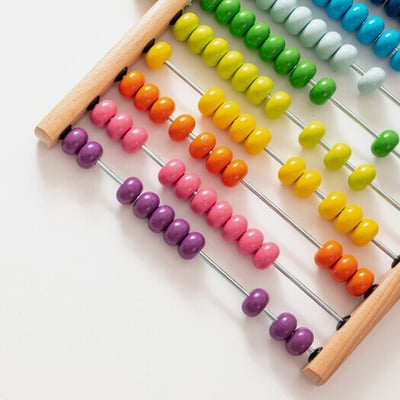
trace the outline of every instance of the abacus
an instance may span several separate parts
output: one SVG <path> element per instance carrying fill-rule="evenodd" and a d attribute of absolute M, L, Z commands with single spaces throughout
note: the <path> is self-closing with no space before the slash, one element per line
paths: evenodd
<path fill-rule="evenodd" d="M 325 383 L 370 331 L 398 300 L 400 293 L 399 257 L 387 246 L 377 241 L 379 249 L 383 249 L 391 258 L 392 267 L 374 287 L 371 282 L 356 295 L 366 295 L 349 317 L 342 317 L 336 313 L 279 262 L 279 250 L 269 241 L 264 242 L 263 234 L 257 229 L 248 228 L 243 219 L 233 213 L 232 207 L 225 201 L 217 201 L 216 191 L 207 188 L 202 189 L 197 175 L 185 174 L 185 168 L 180 162 L 173 160 L 166 163 L 146 146 L 147 135 L 145 130 L 133 127 L 125 113 L 119 114 L 113 102 L 107 99 L 108 91 L 118 86 L 123 98 L 134 98 L 135 109 L 145 113 L 149 110 L 150 122 L 161 125 L 171 121 L 172 128 L 165 128 L 175 142 L 184 142 L 189 136 L 193 143 L 200 144 L 191 154 L 195 159 L 207 158 L 207 169 L 215 175 L 220 175 L 225 186 L 235 190 L 234 186 L 246 179 L 247 167 L 243 161 L 235 161 L 225 148 L 216 153 L 209 137 L 194 134 L 194 124 L 188 116 L 172 116 L 175 106 L 166 98 L 162 97 L 153 84 L 145 85 L 151 72 L 147 69 L 142 77 L 135 67 L 142 54 L 151 54 L 155 39 L 163 34 L 170 24 L 175 26 L 188 2 L 180 0 L 168 1 L 160 0 L 148 11 L 144 17 L 37 126 L 35 132 L 39 139 L 52 148 L 60 140 L 65 153 L 76 155 L 79 166 L 86 168 L 98 165 L 120 185 L 117 197 L 122 204 L 133 204 L 134 213 L 138 218 L 147 220 L 151 231 L 162 232 L 167 243 L 178 247 L 179 255 L 184 259 L 191 259 L 198 254 L 246 296 L 242 308 L 247 316 L 255 316 L 263 311 L 273 320 L 270 331 L 274 339 L 285 341 L 288 352 L 296 356 L 309 351 L 309 358 L 303 370 L 305 376 L 317 384 Z M 161 167 L 159 180 L 163 185 L 175 187 L 175 192 L 180 199 L 190 200 L 195 213 L 206 215 L 209 226 L 220 229 L 228 242 L 236 242 L 240 253 L 251 257 L 253 265 L 258 269 L 264 269 L 273 264 L 305 293 L 334 316 L 339 326 L 337 331 L 319 348 L 310 347 L 313 337 L 307 328 L 296 328 L 291 315 L 284 313 L 277 317 L 267 309 L 268 295 L 263 289 L 247 290 L 205 253 L 203 236 L 197 233 L 190 233 L 187 224 L 176 218 L 170 206 L 159 206 L 159 199 L 155 193 L 145 193 L 141 196 L 142 185 L 137 178 L 121 179 L 102 161 L 102 146 L 95 142 L 89 141 L 84 130 L 77 127 L 81 119 L 89 117 L 97 129 L 106 128 L 108 136 L 114 141 L 122 141 L 122 145 L 127 152 L 135 152 L 142 149 Z M 267 200 L 270 206 L 300 231 L 320 249 L 315 258 L 320 265 L 331 270 L 331 274 L 341 281 L 349 281 L 358 270 L 351 258 L 342 258 L 341 250 L 331 243 L 322 245 L 271 201 Z M 249 154 L 256 154 L 269 145 L 270 136 L 264 132 L 250 137 L 255 128 L 251 122 L 248 133 L 242 134 L 242 126 L 229 134 L 237 142 L 245 142 Z M 301 173 L 287 183 L 297 183 L 299 197 L 310 197 L 318 188 L 306 181 L 304 188 L 298 181 L 305 171 L 300 167 Z M 219 121 L 216 129 L 229 128 L 242 114 L 238 111 L 233 118 L 226 121 L 224 112 L 219 120 L 215 115 L 217 107 L 208 113 Z M 248 182 L 244 185 L 259 197 L 266 199 L 265 191 Z M 375 229 L 367 241 L 355 233 L 354 243 L 369 246 L 376 233 Z M 327 210 L 336 218 L 345 207 L 341 200 L 338 211 Z M 258 113 L 257 124 L 269 126 L 268 120 L 261 120 Z M 168 56 L 161 55 L 162 64 L 166 63 Z M 352 264 L 351 273 L 342 271 Z M 227 188 L 217 189 L 228 196 Z M 272 121 L 274 128 L 282 122 Z"/>

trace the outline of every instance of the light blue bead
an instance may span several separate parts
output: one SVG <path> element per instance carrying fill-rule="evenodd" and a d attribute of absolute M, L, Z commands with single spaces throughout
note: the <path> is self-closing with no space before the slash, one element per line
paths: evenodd
<path fill-rule="evenodd" d="M 348 32 L 353 32 L 357 30 L 363 22 L 367 19 L 369 11 L 367 6 L 359 3 L 354 3 L 344 15 L 341 20 L 341 24 L 344 30 Z"/>
<path fill-rule="evenodd" d="M 328 4 L 326 8 L 326 12 L 329 17 L 334 20 L 337 20 L 341 18 L 349 9 L 352 5 L 353 4 L 353 0 L 331 0 Z"/>
<path fill-rule="evenodd" d="M 274 3 L 274 4 L 270 10 L 270 15 L 273 21 L 279 23 L 283 23 L 288 17 L 296 7 L 297 3 L 297 0 L 279 0 Z"/>
<path fill-rule="evenodd" d="M 340 73 L 348 70 L 355 61 L 358 55 L 358 51 L 356 47 L 350 44 L 344 44 L 339 48 L 329 61 L 330 66 L 333 71 Z"/>
<path fill-rule="evenodd" d="M 381 34 L 384 29 L 384 22 L 382 18 L 377 16 L 373 16 L 366 19 L 359 29 L 356 36 L 359 42 L 366 45 L 370 44 Z"/>
<path fill-rule="evenodd" d="M 300 6 L 295 8 L 284 23 L 284 27 L 287 32 L 292 35 L 299 35 L 300 33 L 311 20 L 312 18 L 312 12 L 309 8 L 304 6 Z"/>
<path fill-rule="evenodd" d="M 276 1 L 277 0 L 256 0 L 256 4 L 260 10 L 266 11 L 270 9 Z"/>
<path fill-rule="evenodd" d="M 373 46 L 373 50 L 374 54 L 378 57 L 384 58 L 389 56 L 393 52 L 400 42 L 400 35 L 398 31 L 394 29 L 390 29 L 383 32 L 376 41 Z"/>
<path fill-rule="evenodd" d="M 390 62 L 389 63 L 391 67 L 394 71 L 400 71 L 400 50 L 397 50 L 395 54 L 390 58 Z"/>
<path fill-rule="evenodd" d="M 373 67 L 365 72 L 362 76 L 358 81 L 357 86 L 360 94 L 364 95 L 368 95 L 378 89 L 383 83 L 386 75 L 384 69 L 377 67 Z"/>
<path fill-rule="evenodd" d="M 324 7 L 328 4 L 329 0 L 312 0 L 312 2 L 315 6 L 320 7 Z"/>

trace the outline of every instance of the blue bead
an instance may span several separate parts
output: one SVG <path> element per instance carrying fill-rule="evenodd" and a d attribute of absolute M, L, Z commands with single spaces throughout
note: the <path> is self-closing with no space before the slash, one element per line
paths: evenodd
<path fill-rule="evenodd" d="M 393 29 L 390 29 L 383 32 L 376 41 L 373 46 L 373 50 L 374 54 L 378 57 L 383 58 L 387 57 L 393 52 L 400 42 L 400 35 L 398 31 Z"/>
<path fill-rule="evenodd" d="M 376 5 L 380 5 L 384 3 L 385 0 L 370 0 L 371 3 Z"/>
<path fill-rule="evenodd" d="M 331 0 L 328 4 L 326 8 L 326 12 L 329 17 L 334 20 L 337 20 L 341 18 L 349 9 L 352 5 L 353 4 L 353 0 Z"/>
<path fill-rule="evenodd" d="M 312 0 L 312 2 L 315 6 L 320 7 L 324 7 L 328 4 L 329 0 Z"/>
<path fill-rule="evenodd" d="M 381 34 L 384 29 L 384 23 L 383 19 L 377 16 L 373 16 L 368 18 L 361 26 L 358 31 L 356 36 L 358 41 L 363 44 L 370 44 Z"/>
<path fill-rule="evenodd" d="M 394 71 L 400 71 L 400 50 L 397 50 L 395 54 L 390 58 L 390 62 L 389 63 L 391 67 Z"/>
<path fill-rule="evenodd" d="M 342 18 L 341 24 L 344 30 L 348 32 L 353 32 L 357 30 L 363 22 L 367 19 L 369 11 L 367 6 L 359 3 L 355 3 L 349 9 Z"/>
<path fill-rule="evenodd" d="M 395 18 L 399 16 L 400 14 L 400 0 L 388 0 L 386 4 L 384 6 L 384 10 L 387 15 L 392 18 Z"/>

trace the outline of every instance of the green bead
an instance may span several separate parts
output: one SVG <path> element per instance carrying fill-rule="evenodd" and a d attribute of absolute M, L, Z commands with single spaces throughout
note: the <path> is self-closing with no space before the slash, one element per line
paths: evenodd
<path fill-rule="evenodd" d="M 200 0 L 200 6 L 203 11 L 208 12 L 213 12 L 222 0 Z"/>
<path fill-rule="evenodd" d="M 312 61 L 303 61 L 298 64 L 290 74 L 289 80 L 292 87 L 297 88 L 301 88 L 305 87 L 316 74 L 316 65 Z"/>
<path fill-rule="evenodd" d="M 247 48 L 251 49 L 255 49 L 259 48 L 262 44 L 268 37 L 270 33 L 270 29 L 269 25 L 264 22 L 256 22 L 247 32 L 244 38 L 244 43 Z"/>
<path fill-rule="evenodd" d="M 362 164 L 354 170 L 351 174 L 348 179 L 348 183 L 351 189 L 356 190 L 362 190 L 368 186 L 372 182 L 376 176 L 376 172 L 375 167 L 371 164 Z"/>
<path fill-rule="evenodd" d="M 335 81 L 331 78 L 321 78 L 312 88 L 309 93 L 309 97 L 312 103 L 318 105 L 322 105 L 335 93 L 336 89 L 336 85 Z"/>
<path fill-rule="evenodd" d="M 240 10 L 241 5 L 239 0 L 222 0 L 222 1 L 218 6 L 215 11 L 214 17 L 217 22 L 225 25 L 230 23 L 230 22 L 233 18 Z"/>
<path fill-rule="evenodd" d="M 396 147 L 399 142 L 399 135 L 395 131 L 391 130 L 384 130 L 373 142 L 371 146 L 371 151 L 373 155 L 380 158 L 388 155 Z"/>
<path fill-rule="evenodd" d="M 345 143 L 336 143 L 326 154 L 324 158 L 324 163 L 326 167 L 331 170 L 337 170 L 341 168 L 348 161 L 350 157 L 352 152 L 350 146 Z"/>
<path fill-rule="evenodd" d="M 299 51 L 295 48 L 286 48 L 280 53 L 274 61 L 274 71 L 280 75 L 285 75 L 289 73 L 298 63 L 300 59 L 300 55 Z"/>
<path fill-rule="evenodd" d="M 285 39 L 280 35 L 274 34 L 269 36 L 269 38 L 264 41 L 259 50 L 259 56 L 264 62 L 274 61 L 277 56 L 282 52 L 285 47 Z"/>
<path fill-rule="evenodd" d="M 243 9 L 236 14 L 231 21 L 229 25 L 229 29 L 231 34 L 236 37 L 241 37 L 245 35 L 250 28 L 254 25 L 256 17 L 253 11 L 248 9 Z"/>

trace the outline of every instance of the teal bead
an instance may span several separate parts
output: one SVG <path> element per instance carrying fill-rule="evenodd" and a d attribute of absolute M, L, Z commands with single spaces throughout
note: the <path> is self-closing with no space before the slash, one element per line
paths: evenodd
<path fill-rule="evenodd" d="M 371 151 L 374 156 L 381 158 L 387 156 L 396 147 L 399 142 L 399 135 L 395 131 L 391 130 L 384 130 L 373 142 L 371 146 Z"/>
<path fill-rule="evenodd" d="M 223 0 L 200 0 L 200 6 L 203 11 L 208 12 L 213 12 L 216 8 L 221 2 Z"/>
<path fill-rule="evenodd" d="M 274 61 L 274 71 L 280 75 L 285 75 L 289 73 L 298 63 L 300 59 L 300 55 L 299 51 L 295 48 L 286 48 L 280 53 Z"/>
<path fill-rule="evenodd" d="M 285 46 L 285 39 L 280 35 L 274 34 L 270 35 L 268 39 L 264 41 L 259 50 L 259 56 L 264 62 L 274 61 L 277 56 L 282 52 Z"/>
<path fill-rule="evenodd" d="M 262 44 L 270 35 L 270 29 L 269 25 L 264 22 L 256 22 L 247 32 L 244 38 L 244 43 L 247 48 L 252 49 L 258 49 Z"/>
<path fill-rule="evenodd" d="M 225 25 L 230 23 L 230 22 L 236 14 L 240 11 L 241 5 L 239 0 L 222 0 L 221 2 L 216 9 L 214 15 L 215 19 L 218 23 L 223 24 Z"/>
<path fill-rule="evenodd" d="M 325 77 L 327 78 L 321 78 L 312 88 L 309 93 L 309 97 L 312 103 L 318 105 L 322 105 L 335 93 L 336 89 L 336 85 L 335 81 L 331 78 Z"/>
<path fill-rule="evenodd" d="M 315 75 L 317 70 L 315 63 L 311 61 L 305 60 L 307 61 L 301 61 L 299 64 L 298 63 L 290 74 L 289 81 L 293 88 L 302 88 L 306 86 Z"/>
<path fill-rule="evenodd" d="M 248 9 L 243 9 L 236 14 L 231 21 L 229 25 L 229 29 L 231 34 L 236 37 L 241 37 L 245 35 L 250 28 L 254 25 L 256 17 L 253 11 Z"/>

